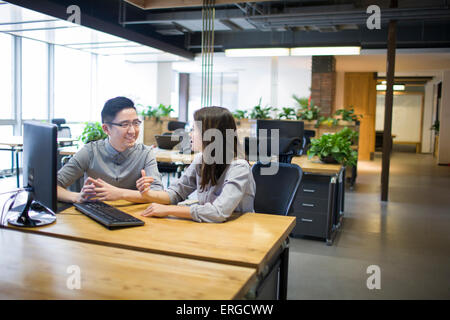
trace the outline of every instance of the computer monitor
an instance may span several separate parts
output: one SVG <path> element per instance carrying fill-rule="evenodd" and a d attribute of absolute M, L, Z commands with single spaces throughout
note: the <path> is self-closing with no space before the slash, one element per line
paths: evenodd
<path fill-rule="evenodd" d="M 279 138 L 290 138 L 297 137 L 301 140 L 303 139 L 304 131 L 304 121 L 284 120 L 257 120 L 257 126 L 258 138 L 260 135 L 260 129 L 267 129 L 267 137 L 271 137 L 270 130 L 275 129 L 279 129 Z"/>
<path fill-rule="evenodd" d="M 16 226 L 27 227 L 41 226 L 54 222 L 56 218 L 54 214 L 57 210 L 56 172 L 57 164 L 57 126 L 53 124 L 49 124 L 36 122 L 24 122 L 23 149 L 23 184 L 24 188 L 29 188 L 27 202 L 19 217 L 9 219 L 8 222 Z"/>

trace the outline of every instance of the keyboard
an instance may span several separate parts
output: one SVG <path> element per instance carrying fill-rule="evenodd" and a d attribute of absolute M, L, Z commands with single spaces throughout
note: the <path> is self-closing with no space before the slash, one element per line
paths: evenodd
<path fill-rule="evenodd" d="M 121 227 L 127 227 L 140 226 L 144 225 L 144 222 L 118 209 L 103 202 L 99 201 L 88 201 L 83 203 L 74 203 L 74 206 L 80 211 L 87 216 L 98 222 L 109 229 Z"/>

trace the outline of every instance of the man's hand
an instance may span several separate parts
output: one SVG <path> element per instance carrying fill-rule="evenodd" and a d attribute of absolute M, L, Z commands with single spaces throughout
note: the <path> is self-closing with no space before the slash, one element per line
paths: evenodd
<path fill-rule="evenodd" d="M 87 179 L 92 179 L 92 181 L 95 187 L 94 189 L 95 193 L 95 200 L 104 201 L 113 201 L 118 200 L 122 198 L 122 192 L 120 188 L 111 185 L 105 182 L 101 179 L 100 178 L 96 179 L 89 178 Z"/>
<path fill-rule="evenodd" d="M 82 189 L 81 190 L 77 195 L 73 202 L 80 203 L 87 201 L 91 199 L 96 196 L 95 185 L 94 183 L 95 179 L 88 177 L 85 182 Z"/>
<path fill-rule="evenodd" d="M 141 173 L 142 177 L 136 181 L 136 186 L 140 193 L 143 194 L 150 190 L 150 185 L 154 182 L 154 178 L 146 176 L 145 170 L 141 170 Z"/>

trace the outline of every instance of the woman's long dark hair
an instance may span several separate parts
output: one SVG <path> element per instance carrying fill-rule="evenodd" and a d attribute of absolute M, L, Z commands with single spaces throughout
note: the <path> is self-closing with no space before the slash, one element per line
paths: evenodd
<path fill-rule="evenodd" d="M 204 161 L 206 156 L 217 157 L 213 150 L 212 155 L 205 155 L 204 152 L 200 170 L 201 180 L 200 184 L 203 191 L 210 182 L 211 186 L 216 185 L 220 177 L 227 168 L 232 160 L 238 156 L 238 141 L 236 131 L 236 123 L 230 111 L 225 108 L 213 106 L 211 107 L 205 107 L 198 110 L 194 113 L 194 121 L 201 123 L 202 148 L 203 152 L 208 146 L 215 141 L 214 136 L 212 137 L 211 141 L 204 140 L 204 133 L 210 129 L 217 129 L 222 135 L 223 139 L 222 150 L 223 150 L 222 155 L 217 155 L 221 163 Z"/>

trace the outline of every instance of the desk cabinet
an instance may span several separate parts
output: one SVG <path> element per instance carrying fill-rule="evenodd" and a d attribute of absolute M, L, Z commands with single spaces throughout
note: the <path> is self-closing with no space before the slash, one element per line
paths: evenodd
<path fill-rule="evenodd" d="M 336 231 L 340 225 L 344 207 L 345 177 L 345 170 L 344 168 L 337 174 L 326 174 L 310 173 L 304 172 L 301 183 L 293 202 L 290 215 L 297 217 L 296 225 L 291 234 L 292 237 L 305 236 L 312 236 L 326 239 L 328 245 L 331 245 Z"/>

